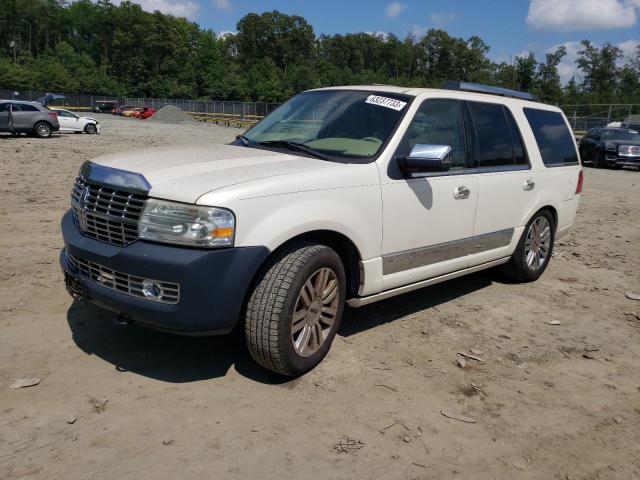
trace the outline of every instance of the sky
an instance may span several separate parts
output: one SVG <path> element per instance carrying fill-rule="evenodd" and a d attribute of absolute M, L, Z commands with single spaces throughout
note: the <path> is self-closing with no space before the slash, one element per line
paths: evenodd
<path fill-rule="evenodd" d="M 357 32 L 393 33 L 401 38 L 411 34 L 420 35 L 430 28 L 442 28 L 452 35 L 465 38 L 478 34 L 491 48 L 488 56 L 495 61 L 511 61 L 514 56 L 533 52 L 539 60 L 544 60 L 544 54 L 561 45 L 566 45 L 568 53 L 558 71 L 565 82 L 576 73 L 575 62 L 580 40 L 588 39 L 597 45 L 607 42 L 618 45 L 628 56 L 640 42 L 640 0 L 447 0 L 402 0 L 398 1 L 380 0 L 133 0 L 147 10 L 158 10 L 189 18 L 205 28 L 210 28 L 218 33 L 234 32 L 237 21 L 249 12 L 259 13 L 276 9 L 284 13 L 302 15 L 313 27 L 316 35 Z"/>

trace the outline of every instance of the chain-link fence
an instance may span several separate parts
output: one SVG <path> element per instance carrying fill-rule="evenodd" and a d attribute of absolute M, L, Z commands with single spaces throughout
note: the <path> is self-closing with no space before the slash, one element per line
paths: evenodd
<path fill-rule="evenodd" d="M 196 118 L 204 120 L 210 115 L 221 117 L 235 118 L 250 121 L 262 118 L 279 106 L 279 104 L 262 102 L 218 101 L 213 101 L 178 99 L 167 99 L 120 97 L 96 95 L 54 94 L 62 98 L 54 98 L 49 104 L 73 110 L 84 111 L 92 111 L 98 101 L 115 101 L 120 106 L 161 108 L 166 105 L 174 105 L 186 112 L 190 113 Z M 32 91 L 22 91 L 0 90 L 0 100 L 12 99 L 30 101 L 39 101 L 44 104 L 44 99 L 48 92 Z"/>
<path fill-rule="evenodd" d="M 592 128 L 603 127 L 611 124 L 625 126 L 629 123 L 629 118 L 640 114 L 640 104 L 585 104 L 583 105 L 564 105 L 560 106 L 567 117 L 574 131 L 579 132 L 588 130 Z"/>
<path fill-rule="evenodd" d="M 92 111 L 99 101 L 114 101 L 120 106 L 161 108 L 166 105 L 173 105 L 188 113 L 198 120 L 229 124 L 249 125 L 256 122 L 279 106 L 278 103 L 204 100 L 169 99 L 123 97 L 91 95 L 60 94 L 60 98 L 55 98 L 50 104 L 72 110 L 85 111 Z M 640 104 L 586 104 L 582 105 L 561 105 L 574 131 L 585 131 L 595 127 L 602 127 L 615 122 L 625 125 L 631 115 L 640 115 Z M 0 90 L 0 99 L 14 99 L 30 101 L 42 101 L 49 92 L 33 91 L 22 91 Z"/>

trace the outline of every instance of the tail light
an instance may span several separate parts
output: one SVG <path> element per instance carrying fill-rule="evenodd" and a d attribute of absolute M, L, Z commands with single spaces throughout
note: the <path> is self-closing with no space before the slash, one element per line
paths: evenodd
<path fill-rule="evenodd" d="M 58 116 L 56 112 L 47 112 L 49 116 L 50 116 L 57 120 Z"/>
<path fill-rule="evenodd" d="M 584 180 L 584 174 L 582 169 L 580 169 L 578 177 L 578 180 L 575 192 L 575 194 L 579 194 L 582 193 Z"/>

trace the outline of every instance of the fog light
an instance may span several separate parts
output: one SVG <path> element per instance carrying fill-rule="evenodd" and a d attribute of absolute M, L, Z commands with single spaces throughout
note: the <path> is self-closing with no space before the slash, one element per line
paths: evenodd
<path fill-rule="evenodd" d="M 157 300 L 161 298 L 163 292 L 160 284 L 152 280 L 143 280 L 142 285 L 142 291 L 145 297 Z"/>

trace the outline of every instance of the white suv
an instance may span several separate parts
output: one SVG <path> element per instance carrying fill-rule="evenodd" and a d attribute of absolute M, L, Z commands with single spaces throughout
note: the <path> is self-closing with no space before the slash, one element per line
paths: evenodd
<path fill-rule="evenodd" d="M 317 365 L 326 354 L 339 327 L 345 304 L 356 307 L 496 265 L 513 281 L 534 282 L 549 264 L 555 239 L 566 233 L 574 221 L 582 187 L 582 173 L 575 142 L 563 113 L 558 108 L 537 102 L 523 93 L 455 82 L 443 90 L 378 86 L 354 86 L 311 90 L 292 98 L 230 145 L 177 146 L 109 155 L 84 163 L 72 192 L 72 208 L 61 220 L 65 246 L 60 259 L 69 292 L 116 313 L 121 320 L 183 334 L 221 334 L 241 326 L 252 357 L 266 368 L 287 375 L 300 375 Z"/>

